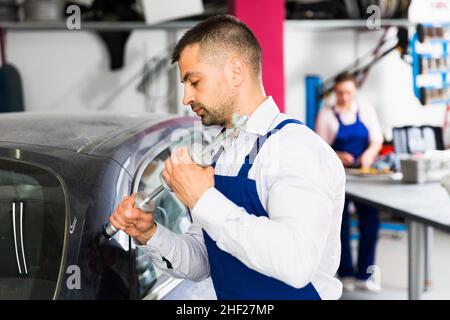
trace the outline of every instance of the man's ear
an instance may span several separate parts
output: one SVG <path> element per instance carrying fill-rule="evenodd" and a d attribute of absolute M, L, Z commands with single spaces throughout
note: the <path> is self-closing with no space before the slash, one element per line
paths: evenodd
<path fill-rule="evenodd" d="M 242 59 L 235 57 L 236 58 L 232 58 L 231 63 L 232 78 L 232 82 L 234 86 L 238 86 L 242 83 L 245 78 L 247 70 L 246 71 L 246 66 L 243 61 Z"/>

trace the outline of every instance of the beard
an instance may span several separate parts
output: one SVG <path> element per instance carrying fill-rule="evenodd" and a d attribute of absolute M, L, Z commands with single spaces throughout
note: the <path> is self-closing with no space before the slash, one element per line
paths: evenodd
<path fill-rule="evenodd" d="M 235 108 L 235 99 L 230 98 L 222 102 L 217 105 L 216 107 L 212 108 L 203 104 L 199 102 L 195 102 L 191 104 L 191 109 L 201 109 L 203 114 L 200 116 L 203 125 L 206 126 L 218 125 L 219 126 L 226 126 L 231 120 L 231 116 Z"/>

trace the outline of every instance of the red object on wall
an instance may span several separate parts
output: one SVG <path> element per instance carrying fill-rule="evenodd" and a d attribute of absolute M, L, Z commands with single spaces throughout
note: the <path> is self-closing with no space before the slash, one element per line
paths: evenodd
<path fill-rule="evenodd" d="M 266 94 L 272 96 L 277 104 L 281 112 L 284 112 L 285 96 L 284 68 L 283 45 L 283 37 L 285 13 L 285 0 L 260 0 L 256 1 L 244 0 L 228 0 L 228 6 L 229 12 L 244 22 L 253 32 L 257 38 L 262 48 L 263 54 L 263 83 L 265 88 Z"/>

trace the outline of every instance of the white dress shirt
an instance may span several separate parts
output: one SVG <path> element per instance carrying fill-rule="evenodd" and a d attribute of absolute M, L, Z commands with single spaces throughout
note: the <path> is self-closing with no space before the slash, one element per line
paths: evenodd
<path fill-rule="evenodd" d="M 369 134 L 369 142 L 383 143 L 383 136 L 376 112 L 370 104 L 354 102 L 348 111 L 344 112 L 338 107 L 334 108 L 339 115 L 343 124 L 348 125 L 352 124 L 356 122 L 356 115 L 359 110 L 360 121 L 367 127 Z M 326 107 L 321 109 L 317 117 L 316 126 L 316 133 L 323 138 L 328 144 L 332 145 L 339 129 L 339 123 L 333 111 L 332 107 Z"/>
<path fill-rule="evenodd" d="M 333 150 L 316 134 L 304 125 L 289 124 L 270 137 L 262 147 L 247 177 L 256 181 L 258 196 L 269 217 L 258 217 L 237 206 L 214 187 L 207 190 L 198 201 L 191 212 L 193 223 L 188 232 L 179 236 L 159 224 L 154 235 L 142 249 L 147 251 L 155 265 L 176 277 L 187 278 L 198 281 L 210 276 L 207 252 L 202 233 L 203 228 L 220 248 L 234 256 L 250 268 L 299 289 L 311 282 L 322 299 L 338 299 L 342 292 L 342 283 L 334 277 L 340 262 L 340 231 L 345 189 L 345 175 L 343 167 Z M 252 148 L 258 136 L 264 135 L 288 117 L 280 112 L 272 98 L 268 97 L 250 117 L 246 125 L 235 138 L 229 138 L 223 142 L 224 150 L 217 162 L 215 175 L 236 176 L 246 156 Z M 172 269 L 168 269 L 163 257 L 171 262 Z"/>

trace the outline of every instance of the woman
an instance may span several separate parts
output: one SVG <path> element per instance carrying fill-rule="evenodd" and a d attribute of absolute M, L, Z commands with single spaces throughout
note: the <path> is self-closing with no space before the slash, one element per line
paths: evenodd
<path fill-rule="evenodd" d="M 336 78 L 334 89 L 336 97 L 336 103 L 333 107 L 322 109 L 319 113 L 316 125 L 316 131 L 336 152 L 345 167 L 359 167 L 363 169 L 369 169 L 382 147 L 383 138 L 378 120 L 375 111 L 368 105 L 363 105 L 355 102 L 356 90 L 356 80 L 351 74 L 341 74 Z M 378 235 L 379 224 L 378 209 L 354 201 L 359 218 L 360 239 L 359 244 L 357 265 L 355 270 L 352 261 L 350 242 L 349 207 L 349 201 L 345 200 L 341 230 L 341 259 L 338 273 L 346 291 L 352 291 L 356 288 L 375 292 L 380 291 L 381 287 L 372 274 L 375 263 L 375 252 Z"/>

